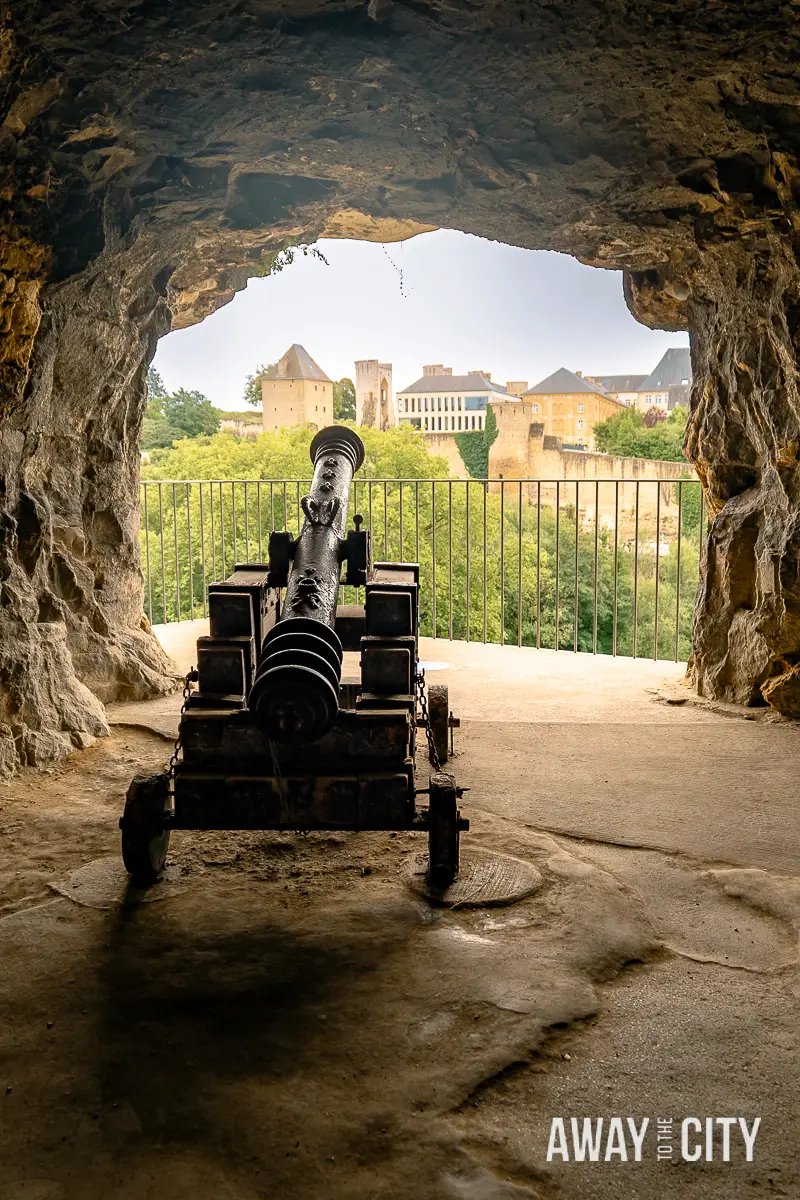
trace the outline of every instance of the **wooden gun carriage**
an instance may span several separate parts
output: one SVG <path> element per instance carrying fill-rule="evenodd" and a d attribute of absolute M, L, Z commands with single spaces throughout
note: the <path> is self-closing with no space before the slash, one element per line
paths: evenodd
<path fill-rule="evenodd" d="M 287 531 L 270 535 L 268 564 L 238 564 L 228 579 L 208 586 L 210 635 L 197 641 L 197 666 L 187 678 L 176 749 L 166 772 L 132 780 L 121 820 L 123 861 L 137 884 L 152 882 L 164 866 L 171 830 L 426 830 L 428 835 L 429 874 L 432 885 L 445 888 L 458 872 L 460 831 L 469 827 L 457 808 L 461 790 L 445 769 L 457 721 L 450 714 L 446 687 L 427 687 L 419 663 L 419 566 L 414 563 L 371 562 L 370 535 L 356 515 L 353 529 L 345 531 L 350 485 L 364 455 L 363 444 L 353 429 L 335 426 L 318 432 L 310 448 L 315 471 L 310 493 L 301 501 L 306 520 L 296 541 Z M 416 785 L 415 766 L 420 740 L 434 770 L 422 788 Z M 364 590 L 364 605 L 338 606 L 340 581 Z M 359 650 L 360 674 L 341 677 L 344 651 Z"/>

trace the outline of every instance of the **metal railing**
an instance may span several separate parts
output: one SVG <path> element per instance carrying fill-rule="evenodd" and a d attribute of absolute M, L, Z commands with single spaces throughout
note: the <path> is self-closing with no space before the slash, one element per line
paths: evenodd
<path fill-rule="evenodd" d="M 420 631 L 427 636 L 658 659 L 685 660 L 691 648 L 691 621 L 706 519 L 699 480 L 551 480 L 361 479 L 352 486 L 350 514 L 361 513 L 372 534 L 373 558 L 420 562 Z M 207 583 L 228 576 L 237 561 L 265 561 L 270 531 L 283 528 L 298 533 L 303 519 L 300 502 L 311 480 L 167 480 L 141 483 L 141 557 L 145 580 L 145 609 L 152 624 L 207 616 Z M 358 599 L 352 588 L 341 587 L 342 603 Z"/>

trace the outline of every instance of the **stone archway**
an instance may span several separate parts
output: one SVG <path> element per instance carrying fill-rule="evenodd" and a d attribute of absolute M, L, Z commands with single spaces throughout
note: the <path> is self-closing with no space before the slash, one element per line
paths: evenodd
<path fill-rule="evenodd" d="M 222 5 L 216 0 L 83 7 L 37 0 L 12 6 L 0 42 L 3 69 L 0 147 L 7 166 L 0 244 L 0 769 L 50 759 L 104 731 L 100 700 L 149 694 L 175 686 L 171 666 L 142 622 L 137 544 L 138 448 L 146 368 L 163 333 L 197 321 L 228 301 L 282 244 L 321 235 L 391 240 L 443 225 L 527 247 L 565 251 L 594 266 L 625 270 L 625 298 L 637 319 L 660 328 L 692 330 L 694 383 L 687 449 L 704 482 L 714 521 L 696 614 L 696 682 L 706 694 L 798 711 L 800 629 L 797 344 L 799 327 L 797 118 L 792 74 L 798 42 L 793 9 L 767 0 L 757 7 L 648 2 L 561 5 L 361 2 Z"/>

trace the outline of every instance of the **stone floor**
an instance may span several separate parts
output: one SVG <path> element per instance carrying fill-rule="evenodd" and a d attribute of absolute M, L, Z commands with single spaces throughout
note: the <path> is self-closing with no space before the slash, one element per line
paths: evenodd
<path fill-rule="evenodd" d="M 165 880 L 146 895 L 129 892 L 118 858 L 117 819 L 130 775 L 164 762 L 176 724 L 180 697 L 111 709 L 112 735 L 49 773 L 26 773 L 0 788 L 0 945 L 5 971 L 0 1003 L 0 1200 L 143 1200 L 166 1194 L 212 1200 L 629 1200 L 800 1196 L 798 1049 L 800 892 L 796 787 L 799 728 L 760 710 L 744 714 L 698 702 L 685 690 L 679 665 L 427 640 L 421 646 L 431 679 L 447 683 L 462 724 L 454 760 L 472 827 L 463 845 L 514 856 L 540 868 L 541 891 L 511 907 L 433 909 L 407 886 L 408 865 L 425 845 L 418 835 L 175 834 Z M 762 1117 L 751 1164 L 737 1125 L 723 1162 L 722 1126 L 715 1126 L 709 1161 L 681 1158 L 681 1120 Z M 598 1162 L 546 1161 L 553 1119 L 589 1117 L 606 1121 Z M 649 1118 L 640 1162 L 605 1159 L 608 1121 Z M 202 622 L 158 631 L 185 670 Z M 656 1157 L 657 1118 L 674 1120 L 661 1162 Z"/>

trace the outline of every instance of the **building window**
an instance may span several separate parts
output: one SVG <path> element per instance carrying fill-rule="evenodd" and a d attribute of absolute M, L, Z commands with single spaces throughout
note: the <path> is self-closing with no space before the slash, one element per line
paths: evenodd
<path fill-rule="evenodd" d="M 584 428 L 584 421 L 582 420 L 578 420 L 577 422 L 577 426 L 580 431 Z"/>
<path fill-rule="evenodd" d="M 539 404 L 534 402 L 533 407 L 533 413 L 538 415 L 539 411 Z"/>
<path fill-rule="evenodd" d="M 584 411 L 584 406 L 581 402 L 578 405 L 578 412 L 581 413 Z"/>
<path fill-rule="evenodd" d="M 682 379 L 681 380 L 681 386 L 685 386 L 689 384 L 689 382 L 688 378 L 684 378 Z"/>
<path fill-rule="evenodd" d="M 442 418 L 438 416 L 438 430 L 441 431 L 442 425 Z"/>
<path fill-rule="evenodd" d="M 428 399 L 429 398 L 425 397 L 424 406 L 425 404 L 425 410 L 427 413 L 428 409 Z"/>

